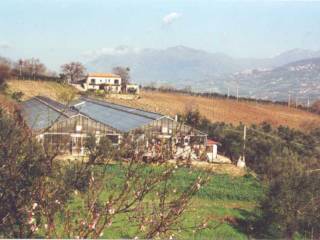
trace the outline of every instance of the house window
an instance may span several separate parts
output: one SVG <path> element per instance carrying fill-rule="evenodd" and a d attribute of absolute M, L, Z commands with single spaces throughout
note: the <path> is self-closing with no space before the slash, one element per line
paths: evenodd
<path fill-rule="evenodd" d="M 119 84 L 119 80 L 117 78 L 115 81 L 114 79 L 114 84 L 117 85 Z"/>
<path fill-rule="evenodd" d="M 95 79 L 93 78 L 90 80 L 91 84 L 95 84 Z"/>

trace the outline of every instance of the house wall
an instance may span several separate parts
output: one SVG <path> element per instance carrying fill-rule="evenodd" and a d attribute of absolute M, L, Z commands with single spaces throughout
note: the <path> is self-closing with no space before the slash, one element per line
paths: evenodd
<path fill-rule="evenodd" d="M 92 89 L 96 90 L 100 89 L 100 85 L 106 85 L 105 90 L 110 92 L 119 93 L 121 92 L 121 78 L 117 77 L 107 77 L 109 78 L 103 77 L 88 77 L 86 81 L 87 90 L 88 89 Z"/>
<path fill-rule="evenodd" d="M 87 82 L 88 84 L 92 83 L 93 78 L 96 85 L 97 84 L 105 84 L 116 85 L 116 83 L 114 82 L 118 81 L 117 85 L 121 85 L 121 78 L 119 77 L 107 77 L 109 78 L 103 77 L 89 77 L 87 78 Z"/>

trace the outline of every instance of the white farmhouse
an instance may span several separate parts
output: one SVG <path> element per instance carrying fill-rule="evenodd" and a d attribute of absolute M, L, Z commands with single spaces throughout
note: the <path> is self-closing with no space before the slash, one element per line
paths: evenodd
<path fill-rule="evenodd" d="M 85 89 L 104 90 L 107 92 L 116 93 L 120 93 L 121 91 L 121 77 L 118 75 L 110 73 L 89 73 L 86 79 L 85 84 Z"/>

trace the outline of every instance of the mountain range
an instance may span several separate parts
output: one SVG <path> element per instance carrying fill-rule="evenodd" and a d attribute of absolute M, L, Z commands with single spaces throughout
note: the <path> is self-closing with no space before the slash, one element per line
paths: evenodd
<path fill-rule="evenodd" d="M 165 49 L 131 49 L 127 47 L 120 47 L 114 52 L 108 52 L 97 56 L 92 60 L 86 63 L 86 66 L 89 71 L 111 71 L 114 66 L 129 66 L 131 70 L 131 77 L 133 82 L 144 85 L 172 86 L 178 88 L 191 87 L 195 91 L 212 91 L 225 94 L 229 91 L 232 96 L 236 94 L 237 85 L 240 96 L 251 97 L 274 100 L 287 100 L 289 92 L 294 97 L 302 99 L 311 98 L 318 98 L 320 93 L 320 60 L 320 51 L 316 51 L 301 49 L 294 49 L 282 53 L 271 58 L 234 58 L 223 53 L 212 53 L 183 46 L 178 46 Z"/>

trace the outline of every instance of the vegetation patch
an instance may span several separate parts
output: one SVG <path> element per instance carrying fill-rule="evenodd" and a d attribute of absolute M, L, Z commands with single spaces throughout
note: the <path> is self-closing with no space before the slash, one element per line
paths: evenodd
<path fill-rule="evenodd" d="M 173 234 L 177 237 L 186 238 L 197 238 L 201 237 L 206 238 L 246 238 L 245 234 L 237 229 L 234 223 L 238 219 L 244 219 L 250 214 L 254 215 L 255 208 L 257 203 L 262 197 L 264 193 L 264 189 L 259 181 L 251 175 L 247 175 L 243 177 L 233 177 L 228 175 L 210 174 L 210 180 L 194 197 L 188 210 L 183 216 L 184 227 L 183 231 L 176 230 Z M 168 188 L 172 189 L 171 196 L 177 195 L 186 190 L 202 171 L 193 169 L 181 168 L 176 171 L 168 184 Z M 114 225 L 110 228 L 104 231 L 103 238 L 134 238 L 138 228 L 127 218 L 120 217 L 114 220 Z M 112 193 L 111 189 L 116 192 L 116 186 L 122 184 L 124 179 L 124 172 L 120 165 L 117 164 L 107 167 L 106 171 L 107 175 L 113 175 L 112 179 L 106 183 L 104 193 L 100 196 L 105 199 L 109 197 Z M 84 196 L 79 194 L 74 197 L 68 206 L 75 211 L 82 211 L 84 204 Z M 193 226 L 203 220 L 201 219 L 209 219 L 208 223 L 209 227 L 199 231 L 194 231 Z M 154 193 L 149 195 L 145 202 L 150 204 L 157 197 Z M 146 167 L 143 171 L 146 175 L 151 168 L 160 168 L 156 166 Z M 101 171 L 103 167 L 101 165 L 96 171 Z M 159 189 L 163 186 L 159 185 Z"/>
<path fill-rule="evenodd" d="M 25 100 L 38 95 L 46 96 L 53 99 L 58 100 L 56 101 L 66 102 L 73 98 L 77 96 L 78 92 L 75 88 L 67 84 L 63 84 L 56 82 L 52 81 L 48 81 L 18 80 L 7 80 L 8 89 L 6 90 L 8 94 L 12 94 L 20 92 L 23 93 L 22 98 L 19 99 Z"/>

